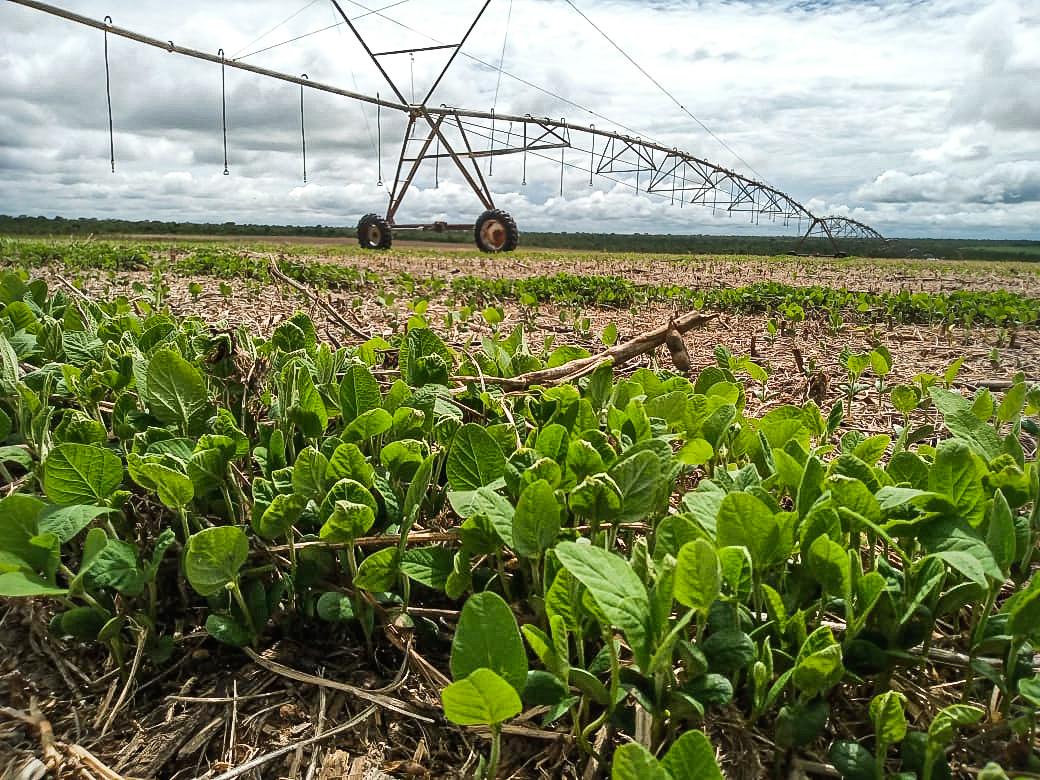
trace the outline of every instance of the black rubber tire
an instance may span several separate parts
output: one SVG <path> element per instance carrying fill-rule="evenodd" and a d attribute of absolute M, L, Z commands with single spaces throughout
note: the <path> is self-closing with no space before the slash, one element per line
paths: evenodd
<path fill-rule="evenodd" d="M 378 215 L 370 213 L 362 217 L 358 224 L 357 231 L 358 242 L 361 247 L 367 249 L 389 249 L 392 244 L 392 229 L 387 221 Z"/>
<path fill-rule="evenodd" d="M 474 228 L 474 236 L 476 245 L 481 251 L 489 253 L 507 252 L 515 250 L 519 243 L 519 232 L 516 224 L 511 215 L 504 211 L 497 209 L 485 211 L 478 219 Z"/>

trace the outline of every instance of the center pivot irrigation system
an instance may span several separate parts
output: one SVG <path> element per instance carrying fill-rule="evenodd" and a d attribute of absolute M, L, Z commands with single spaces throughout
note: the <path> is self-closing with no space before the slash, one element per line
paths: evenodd
<path fill-rule="evenodd" d="M 879 232 L 861 222 L 840 216 L 818 217 L 784 191 L 682 151 L 640 137 L 544 117 L 503 114 L 432 104 L 430 100 L 492 1 L 486 0 L 458 43 L 374 52 L 337 0 L 330 2 L 392 90 L 396 101 L 354 92 L 309 79 L 307 75 L 294 76 L 225 57 L 222 49 L 213 54 L 176 45 L 113 25 L 110 16 L 101 22 L 37 0 L 8 1 L 105 32 L 106 84 L 109 88 L 107 35 L 112 34 L 164 50 L 220 65 L 224 119 L 225 175 L 228 171 L 223 68 L 229 67 L 299 85 L 305 181 L 306 141 L 303 131 L 303 90 L 318 90 L 371 104 L 408 115 L 385 215 L 367 214 L 358 223 L 358 241 L 363 248 L 389 249 L 395 230 L 473 230 L 477 247 L 486 252 L 512 251 L 518 245 L 519 233 L 513 216 L 497 208 L 480 163 L 486 158 L 489 174 L 497 156 L 521 154 L 523 185 L 527 185 L 527 155 L 550 159 L 545 152 L 559 150 L 561 197 L 566 169 L 587 171 L 590 188 L 596 175 L 646 194 L 668 198 L 672 204 L 710 207 L 714 213 L 737 214 L 757 225 L 762 219 L 805 230 L 798 248 L 808 238 L 824 238 L 839 255 L 838 238 L 882 239 Z M 474 224 L 398 223 L 395 218 L 423 163 L 432 160 L 439 171 L 440 160 L 451 160 L 485 209 Z M 451 54 L 421 101 L 408 100 L 382 64 L 383 58 L 446 49 Z M 568 0 L 574 9 L 692 118 L 700 122 Z M 380 12 L 386 8 L 365 11 L 399 24 Z M 112 141 L 111 94 L 109 90 L 109 134 Z M 574 152 L 570 161 L 565 158 L 568 150 Z"/>

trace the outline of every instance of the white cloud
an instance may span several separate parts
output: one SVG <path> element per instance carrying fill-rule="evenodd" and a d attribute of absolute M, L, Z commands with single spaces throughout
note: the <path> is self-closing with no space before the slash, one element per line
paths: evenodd
<path fill-rule="evenodd" d="M 745 172 L 750 167 L 815 211 L 848 214 L 890 234 L 1040 235 L 1036 207 L 1040 159 L 1040 19 L 1027 13 L 1034 0 L 834 1 L 701 0 L 697 2 L 578 1 L 583 10 L 735 151 L 722 147 L 561 2 L 513 0 L 505 69 L 643 134 Z M 303 186 L 297 87 L 227 70 L 230 177 L 223 176 L 218 67 L 110 38 L 117 174 L 109 173 L 101 34 L 4 2 L 0 12 L 0 212 L 345 225 L 386 206 L 386 191 L 376 186 L 376 111 L 368 106 L 310 91 L 306 95 L 308 183 Z M 689 206 L 680 209 L 609 180 L 588 188 L 588 154 L 572 148 L 564 159 L 582 168 L 565 170 L 563 198 L 559 194 L 559 161 L 528 156 L 525 188 L 519 156 L 496 159 L 489 185 L 525 229 L 688 232 L 783 230 Z M 258 43 L 252 39 L 296 9 L 274 0 L 120 4 L 115 10 L 98 0 L 65 0 L 72 10 L 97 18 L 112 12 L 117 24 L 211 52 L 223 46 L 231 57 L 334 23 L 330 4 L 319 1 Z M 347 31 L 338 28 L 254 56 L 251 62 L 369 93 L 390 91 Z M 428 163 L 401 210 L 401 219 L 473 219 L 481 206 L 447 161 L 441 161 L 439 189 Z M 443 41 L 457 40 L 480 1 L 419 0 L 386 14 Z M 497 109 L 607 126 L 612 123 L 506 76 L 502 79 Z M 494 102 L 496 74 L 463 56 L 438 89 L 434 102 L 487 110 Z M 474 33 L 465 53 L 496 64 L 501 53 L 506 5 L 495 2 Z M 358 23 L 377 50 L 427 45 L 432 41 L 371 15 Z M 382 178 L 392 181 L 403 122 L 383 111 Z M 429 68 L 443 52 L 416 56 L 416 92 L 430 82 Z M 385 58 L 394 76 L 410 91 L 409 57 Z"/>

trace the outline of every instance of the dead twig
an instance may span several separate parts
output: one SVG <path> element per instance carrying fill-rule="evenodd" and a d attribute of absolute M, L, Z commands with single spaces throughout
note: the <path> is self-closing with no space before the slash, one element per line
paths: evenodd
<path fill-rule="evenodd" d="M 616 368 L 639 356 L 655 350 L 666 342 L 669 333 L 675 331 L 681 334 L 717 318 L 716 314 L 706 315 L 695 312 L 690 312 L 675 320 L 589 357 L 573 360 L 556 367 L 538 370 L 510 378 L 500 377 L 470 377 L 462 376 L 452 377 L 452 381 L 464 383 L 481 381 L 499 385 L 511 390 L 523 390 L 535 385 L 548 386 L 563 383 L 588 372 L 609 361 Z"/>
<path fill-rule="evenodd" d="M 299 741 L 259 756 L 212 779 L 216 780 L 232 780 L 243 775 L 260 766 L 296 750 L 329 738 L 356 726 L 373 715 L 377 709 L 373 704 L 346 722 L 315 736 Z"/>
<path fill-rule="evenodd" d="M 391 697 L 347 684 L 311 675 L 262 657 L 250 648 L 243 648 L 244 652 L 257 664 L 277 675 L 300 682 L 313 685 L 342 691 L 396 713 L 427 723 L 434 723 L 434 720 L 411 709 L 405 703 Z"/>
<path fill-rule="evenodd" d="M 290 278 L 279 269 L 276 261 L 272 259 L 269 266 L 270 271 L 273 276 L 301 293 L 328 315 L 335 322 L 356 337 L 367 342 L 371 337 L 344 318 L 334 307 L 304 285 Z"/>

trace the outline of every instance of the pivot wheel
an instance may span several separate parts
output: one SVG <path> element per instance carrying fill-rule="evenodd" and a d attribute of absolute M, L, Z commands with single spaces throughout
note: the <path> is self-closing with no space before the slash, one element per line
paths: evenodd
<path fill-rule="evenodd" d="M 392 241 L 392 230 L 387 220 L 375 214 L 367 214 L 358 222 L 357 235 L 359 244 L 362 248 L 371 249 L 387 249 L 391 247 Z"/>
<path fill-rule="evenodd" d="M 519 241 L 519 232 L 516 224 L 511 215 L 504 211 L 495 209 L 486 211 L 477 219 L 474 232 L 476 246 L 483 252 L 493 253 L 513 251 L 517 248 Z"/>

